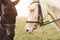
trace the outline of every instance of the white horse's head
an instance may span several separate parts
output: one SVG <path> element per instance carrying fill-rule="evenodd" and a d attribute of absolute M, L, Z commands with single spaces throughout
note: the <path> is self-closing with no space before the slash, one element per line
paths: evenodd
<path fill-rule="evenodd" d="M 27 21 L 37 21 L 38 19 L 38 3 L 37 2 L 35 3 L 30 4 L 29 9 L 29 14 L 27 18 Z M 32 33 L 36 28 L 37 30 L 38 23 L 26 23 L 26 31 L 30 33 Z M 44 10 L 41 12 L 45 14 L 43 14 L 43 19 L 46 17 L 47 13 L 46 7 L 43 7 L 46 5 L 42 5 L 43 8 L 40 10 Z M 32 2 L 39 1 L 37 0 L 32 0 Z M 41 6 L 41 5 L 40 4 L 40 6 Z"/>

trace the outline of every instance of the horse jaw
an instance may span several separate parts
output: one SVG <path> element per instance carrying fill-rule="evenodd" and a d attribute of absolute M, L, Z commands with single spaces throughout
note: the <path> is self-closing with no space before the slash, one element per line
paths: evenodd
<path fill-rule="evenodd" d="M 26 26 L 26 30 L 25 28 L 26 32 L 27 32 L 31 34 L 31 32 L 32 34 L 34 30 L 37 29 L 37 25 L 39 24 L 35 23 L 27 23 Z M 28 18 L 27 21 L 37 21 L 36 17 L 35 20 L 32 16 L 31 18 Z"/>

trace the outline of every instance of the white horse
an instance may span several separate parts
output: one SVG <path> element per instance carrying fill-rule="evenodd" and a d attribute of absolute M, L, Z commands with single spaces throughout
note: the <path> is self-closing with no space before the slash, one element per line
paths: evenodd
<path fill-rule="evenodd" d="M 52 20 L 56 20 L 60 18 L 60 1 L 58 0 L 39 0 L 41 8 L 43 16 L 43 20 L 44 22 L 47 17 L 48 17 L 49 21 L 51 17 Z M 38 3 L 33 3 L 29 5 L 29 13 L 27 19 L 27 21 L 37 21 L 38 19 Z M 31 33 L 37 28 L 38 24 L 39 23 L 27 23 L 26 26 L 26 31 L 30 33 Z M 60 19 L 59 21 L 55 21 L 56 26 L 55 26 L 58 30 L 59 32 L 60 30 Z M 38 0 L 31 0 L 31 2 L 38 1 Z"/>

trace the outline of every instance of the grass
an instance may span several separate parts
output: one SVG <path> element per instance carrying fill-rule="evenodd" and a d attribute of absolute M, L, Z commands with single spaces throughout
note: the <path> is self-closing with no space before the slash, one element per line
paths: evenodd
<path fill-rule="evenodd" d="M 25 32 L 26 19 L 27 18 L 20 17 L 22 18 L 17 18 L 15 31 L 15 36 L 14 40 L 60 40 L 60 37 L 57 30 L 51 25 L 50 24 L 45 26 L 39 27 L 38 27 L 37 31 L 36 29 L 34 34 L 32 34 L 32 35 Z"/>

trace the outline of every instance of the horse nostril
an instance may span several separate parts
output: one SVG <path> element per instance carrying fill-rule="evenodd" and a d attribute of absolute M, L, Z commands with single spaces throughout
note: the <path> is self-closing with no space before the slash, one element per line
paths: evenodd
<path fill-rule="evenodd" d="M 30 30 L 27 29 L 26 31 L 28 32 Z"/>

